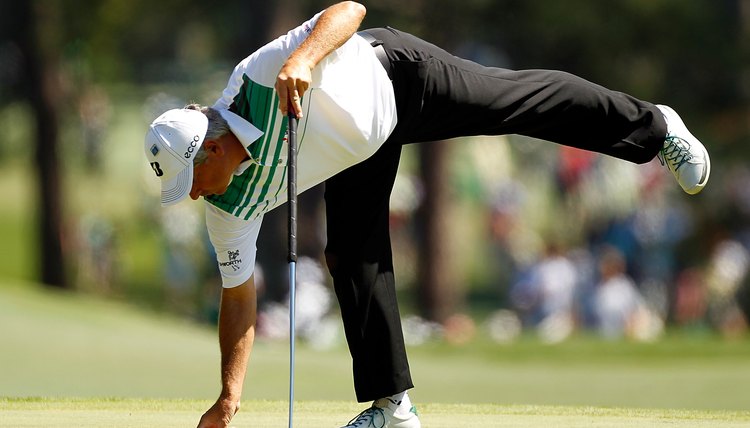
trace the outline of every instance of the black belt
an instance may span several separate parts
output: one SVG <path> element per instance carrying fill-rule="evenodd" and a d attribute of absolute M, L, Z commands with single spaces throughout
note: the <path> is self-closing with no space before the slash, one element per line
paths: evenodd
<path fill-rule="evenodd" d="M 377 58 L 387 73 L 390 80 L 393 80 L 392 71 L 392 67 L 391 63 L 386 54 L 385 50 L 383 46 L 383 41 L 375 38 L 372 34 L 365 30 L 363 30 L 356 33 L 360 36 L 372 46 L 375 54 Z"/>

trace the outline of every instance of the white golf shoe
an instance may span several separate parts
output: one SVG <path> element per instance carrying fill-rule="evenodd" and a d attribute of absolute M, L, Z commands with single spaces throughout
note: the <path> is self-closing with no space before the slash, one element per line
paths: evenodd
<path fill-rule="evenodd" d="M 679 116 L 672 108 L 662 105 L 657 105 L 663 114 L 667 123 L 667 135 L 662 149 L 657 155 L 662 165 L 666 165 L 673 174 L 684 191 L 689 194 L 697 194 L 706 186 L 710 173 L 710 160 L 707 150 L 699 140 L 691 134 Z"/>
<path fill-rule="evenodd" d="M 346 425 L 341 428 L 422 428 L 417 413 L 416 409 L 413 405 L 408 411 L 399 412 L 397 404 L 387 399 L 381 399 L 375 401 L 372 406 L 359 414 Z"/>

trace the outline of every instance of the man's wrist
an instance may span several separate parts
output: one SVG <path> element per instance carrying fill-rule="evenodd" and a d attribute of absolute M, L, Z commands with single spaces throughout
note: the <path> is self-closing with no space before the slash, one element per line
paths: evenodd
<path fill-rule="evenodd" d="M 230 415 L 230 417 L 235 415 L 239 411 L 240 405 L 240 399 L 238 395 L 231 396 L 227 396 L 223 394 L 219 397 L 219 403 L 222 408 Z"/>
<path fill-rule="evenodd" d="M 310 55 L 299 52 L 296 52 L 288 58 L 287 63 L 293 67 L 297 66 L 302 66 L 306 67 L 311 71 L 317 65 L 314 59 L 310 58 Z"/>
<path fill-rule="evenodd" d="M 220 393 L 219 399 L 222 401 L 228 402 L 239 403 L 241 397 L 239 393 L 235 393 L 224 390 Z"/>

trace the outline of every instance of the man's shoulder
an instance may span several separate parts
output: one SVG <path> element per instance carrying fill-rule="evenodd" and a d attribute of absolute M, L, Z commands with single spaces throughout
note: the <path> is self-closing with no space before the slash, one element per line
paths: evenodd
<path fill-rule="evenodd" d="M 289 49 L 279 38 L 268 43 L 255 51 L 239 63 L 235 69 L 235 73 L 240 72 L 250 77 L 255 82 L 264 86 L 270 87 L 274 86 L 279 71 L 288 57 L 292 53 Z"/>
<path fill-rule="evenodd" d="M 263 117 L 265 117 L 269 107 L 273 106 L 277 96 L 273 87 L 264 84 L 255 80 L 245 72 L 241 77 L 242 81 L 235 96 L 230 106 L 228 107 L 230 111 L 242 117 L 260 129 L 265 129 Z"/>

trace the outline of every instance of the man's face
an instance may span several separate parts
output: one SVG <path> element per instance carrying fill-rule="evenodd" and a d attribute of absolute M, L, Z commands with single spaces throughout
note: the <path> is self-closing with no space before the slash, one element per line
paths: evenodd
<path fill-rule="evenodd" d="M 193 200 L 197 200 L 200 196 L 217 195 L 224 194 L 228 187 L 233 177 L 233 169 L 230 168 L 229 163 L 226 157 L 209 152 L 209 155 L 203 163 L 194 167 L 193 180 L 190 196 Z"/>

